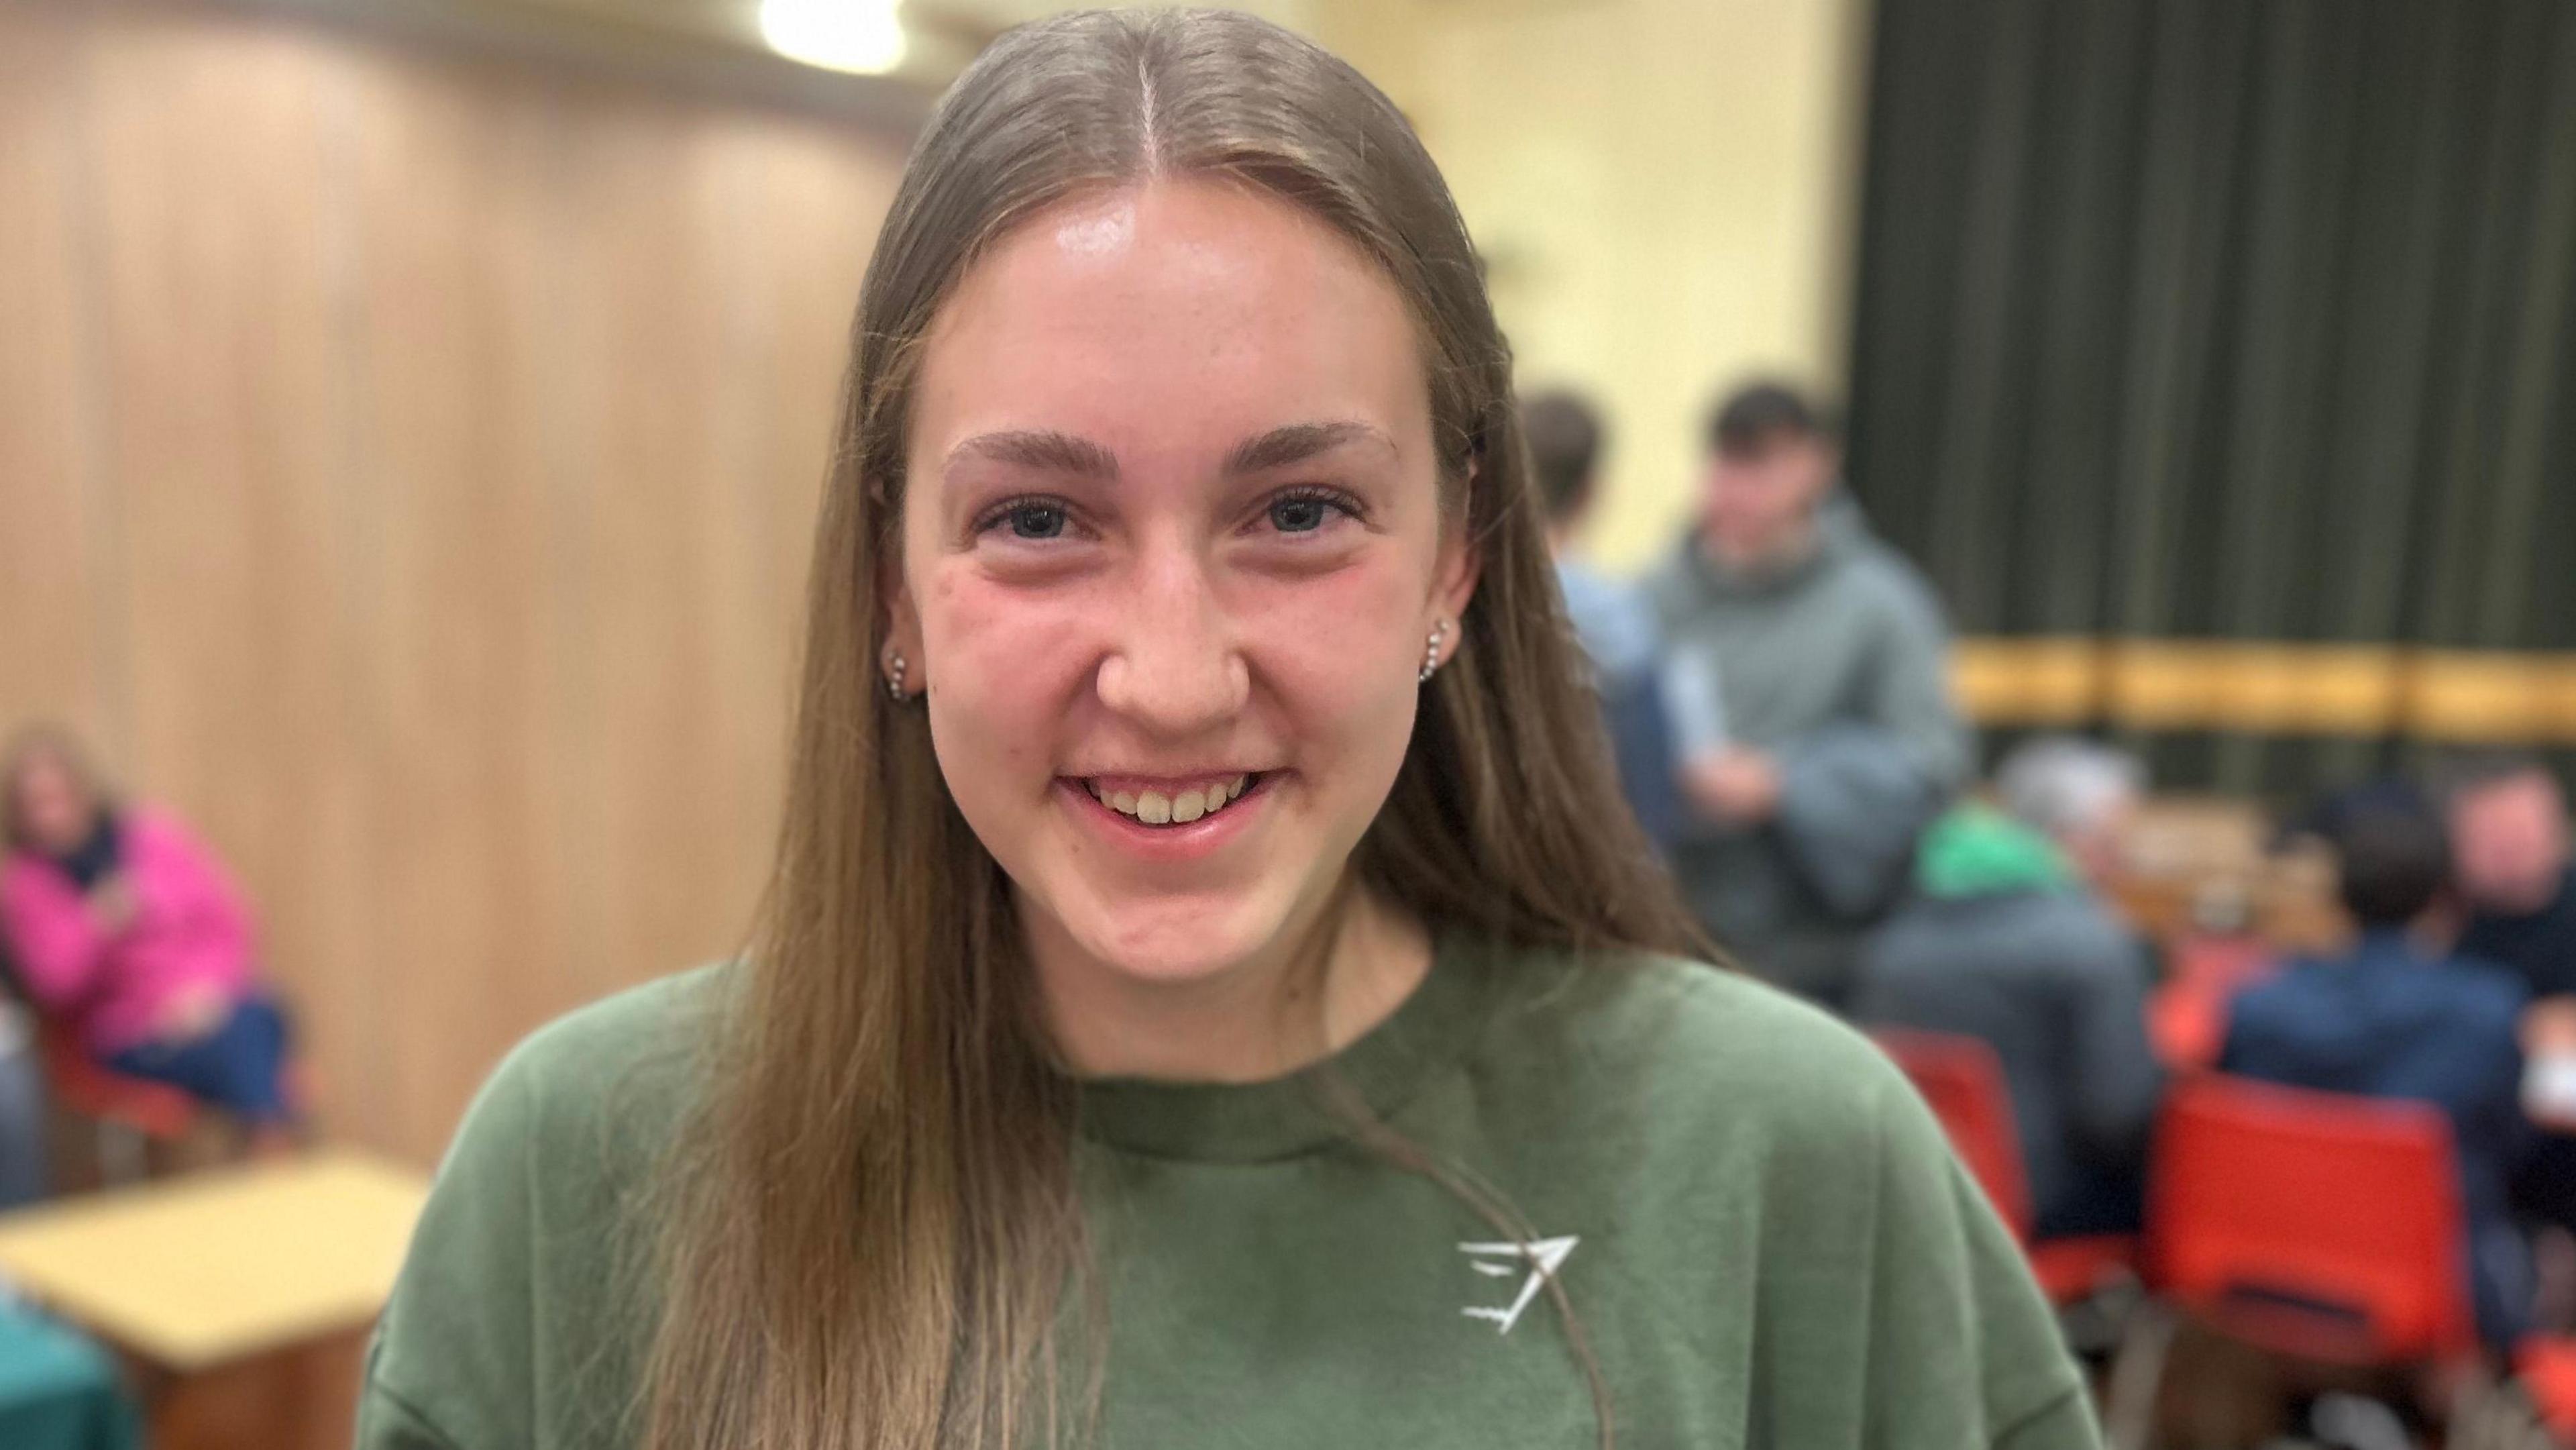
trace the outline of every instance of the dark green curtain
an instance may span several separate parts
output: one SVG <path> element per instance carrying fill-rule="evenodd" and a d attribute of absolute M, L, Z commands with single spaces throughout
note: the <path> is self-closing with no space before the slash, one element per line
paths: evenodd
<path fill-rule="evenodd" d="M 2541 650 L 2576 650 L 2576 4 L 2568 0 L 1878 0 L 1849 417 L 1852 484 L 1884 533 L 1926 566 L 1967 634 L 2366 642 Z M 2402 762 L 2404 743 L 2202 736 L 2148 741 L 2164 783 L 2295 794 Z"/>

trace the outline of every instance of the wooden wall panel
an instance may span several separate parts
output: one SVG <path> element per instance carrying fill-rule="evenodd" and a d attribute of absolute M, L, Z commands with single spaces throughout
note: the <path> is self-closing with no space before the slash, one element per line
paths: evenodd
<path fill-rule="evenodd" d="M 284 21 L 136 5 L 0 5 L 0 323 L 0 623 L 0 720 L 65 713 L 96 733 L 138 794 L 176 805 L 226 854 L 261 907 L 274 972 L 301 1015 L 331 1131 L 427 1161 L 500 1051 L 532 1026 L 578 1002 L 734 948 L 758 888 L 775 819 L 793 631 L 852 300 L 904 141 L 794 114 L 678 98 L 497 62 L 403 51 Z"/>
<path fill-rule="evenodd" d="M 96 437 L 81 374 L 91 361 L 81 314 L 86 266 L 77 198 L 78 92 L 72 66 L 81 39 L 67 17 L 48 10 L 0 11 L 0 722 L 55 717 L 91 733 L 106 733 L 112 722 L 105 694 L 114 644 L 100 616 L 102 527 L 86 488 Z"/>
<path fill-rule="evenodd" d="M 531 210 L 551 189 L 544 167 L 553 107 L 535 80 L 379 59 L 346 75 L 355 124 L 349 149 L 355 246 L 365 280 L 352 360 L 365 471 L 357 484 L 371 499 L 368 700 L 378 765 L 373 813 L 390 826 L 373 842 L 370 880 L 384 965 L 373 1002 L 387 1020 L 381 1069 L 395 1080 L 404 1139 L 420 1137 L 541 1009 L 529 985 L 558 979 L 578 946 L 564 884 L 581 844 L 563 830 L 561 753 L 545 750 L 563 668 L 550 650 L 549 570 L 559 564 L 549 533 L 550 415 L 560 404 L 564 359 L 548 352 L 552 254 Z"/>
<path fill-rule="evenodd" d="M 364 493 L 350 486 L 351 416 L 342 338 L 352 277 L 325 148 L 339 120 L 327 110 L 321 52 L 293 32 L 153 10 L 96 9 L 83 59 L 84 181 L 92 199 L 101 412 L 110 434 L 103 488 L 121 525 L 116 579 L 129 635 L 126 773 L 141 795 L 168 803 L 211 839 L 259 901 L 269 968 L 310 1024 L 310 1051 L 336 1123 L 365 1133 L 383 1124 L 354 980 L 374 951 L 360 868 L 377 823 L 366 796 L 371 768 L 353 676 L 365 646 L 352 627 Z"/>
<path fill-rule="evenodd" d="M 724 714 L 737 707 L 713 687 L 723 627 L 709 580 L 724 533 L 719 501 L 727 480 L 734 402 L 724 365 L 727 266 L 716 208 L 705 197 L 725 182 L 715 131 L 684 115 L 638 105 L 587 109 L 568 130 L 570 246 L 592 260 L 561 292 L 569 330 L 590 351 L 588 411 L 576 419 L 569 484 L 596 545 L 587 618 L 596 767 L 609 778 L 652 781 L 651 790 L 603 792 L 598 880 L 604 889 L 598 932 L 609 961 L 723 949 L 720 940 L 693 941 L 692 897 L 722 887 L 731 874 L 712 850 L 674 851 L 666 842 L 718 842 L 730 783 L 713 779 L 710 763 Z M 673 410 L 665 400 L 684 395 L 700 405 Z"/>

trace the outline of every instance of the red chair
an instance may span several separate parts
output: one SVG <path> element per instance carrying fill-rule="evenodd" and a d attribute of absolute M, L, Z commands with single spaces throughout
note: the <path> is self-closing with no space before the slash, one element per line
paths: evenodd
<path fill-rule="evenodd" d="M 191 1132 L 203 1109 L 193 1097 L 175 1086 L 121 1074 L 99 1063 L 69 1034 L 48 1021 L 41 1029 L 41 1047 L 49 1087 L 57 1104 L 97 1126 L 95 1148 L 102 1177 L 111 1182 L 135 1181 L 146 1175 L 148 1144 L 178 1142 Z"/>
<path fill-rule="evenodd" d="M 1986 1042 L 1966 1035 L 1887 1027 L 1874 1033 L 1875 1040 L 1914 1084 L 1942 1126 L 1961 1162 L 1984 1190 L 2000 1218 L 2023 1245 L 2034 1274 L 2053 1303 L 2069 1304 L 2130 1273 L 2137 1241 L 2122 1235 L 2032 1241 L 2034 1211 L 2029 1199 L 2023 1153 L 2000 1058 Z"/>
<path fill-rule="evenodd" d="M 2160 1121 L 2151 1172 L 2146 1239 L 2149 1282 L 2173 1309 L 2230 1338 L 2283 1357 L 2325 1365 L 2380 1369 L 2473 1362 L 2478 1345 L 2465 1274 L 2464 1212 L 2450 1127 L 2442 1113 L 2426 1105 L 2306 1091 L 2213 1074 L 2186 1081 L 2169 1096 Z M 2109 1445 L 2144 1445 L 2174 1324 L 2171 1314 L 2147 1315 L 2124 1344 L 2103 1418 Z M 2483 1408 L 2487 1387 L 2480 1376 L 2465 1382 L 2448 1416 L 2463 1424 Z"/>
<path fill-rule="evenodd" d="M 2518 1377 L 2542 1425 L 2562 1442 L 2576 1445 L 2576 1339 L 2549 1335 L 2525 1340 L 2516 1353 Z"/>
<path fill-rule="evenodd" d="M 2169 1100 L 2160 1125 L 2149 1199 L 2149 1260 L 2157 1287 L 2177 1305 L 2233 1337 L 2288 1356 L 2345 1365 L 2396 1365 L 2474 1353 L 2477 1341 L 2464 1271 L 2464 1216 L 2449 1123 L 2430 1106 L 2313 1092 L 2213 1075 L 2183 1084 Z"/>

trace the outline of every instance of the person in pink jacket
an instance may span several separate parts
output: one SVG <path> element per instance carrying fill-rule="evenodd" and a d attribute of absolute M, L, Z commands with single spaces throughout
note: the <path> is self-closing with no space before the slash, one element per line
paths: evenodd
<path fill-rule="evenodd" d="M 0 772 L 5 794 L 6 861 L 0 865 L 0 932 L 24 990 L 42 1012 L 74 1033 L 96 1060 L 119 1072 L 172 1084 L 265 1130 L 283 1129 L 291 1117 L 280 1083 L 288 1039 L 284 1018 L 257 978 L 253 927 L 244 901 L 206 847 L 165 814 L 123 804 L 102 786 L 69 734 L 40 726 L 15 741 Z"/>

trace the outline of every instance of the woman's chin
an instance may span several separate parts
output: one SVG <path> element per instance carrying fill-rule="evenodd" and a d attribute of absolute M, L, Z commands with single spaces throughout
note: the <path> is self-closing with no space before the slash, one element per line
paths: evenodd
<path fill-rule="evenodd" d="M 1263 953 L 1276 938 L 1281 924 L 1274 913 L 1259 911 L 1253 903 L 1219 904 L 1201 898 L 1186 902 L 1159 902 L 1106 912 L 1092 923 L 1067 923 L 1083 954 L 1115 978 L 1146 986 L 1185 987 L 1221 979 Z"/>
<path fill-rule="evenodd" d="M 1140 985 L 1182 987 L 1218 980 L 1245 963 L 1255 952 L 1257 944 L 1214 938 L 1207 933 L 1182 932 L 1129 935 L 1095 953 L 1095 959 L 1114 976 Z"/>

